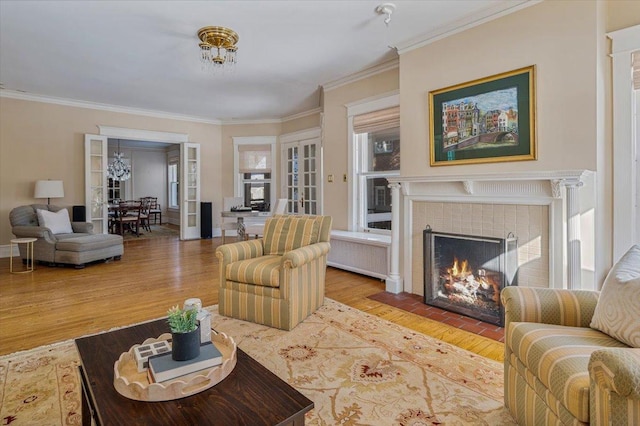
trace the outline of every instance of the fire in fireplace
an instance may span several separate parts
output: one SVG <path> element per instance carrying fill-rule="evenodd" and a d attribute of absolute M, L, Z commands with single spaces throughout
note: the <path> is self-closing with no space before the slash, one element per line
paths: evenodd
<path fill-rule="evenodd" d="M 500 292 L 505 286 L 517 285 L 517 238 L 510 235 L 506 238 L 498 238 L 435 232 L 429 226 L 423 231 L 424 253 L 424 303 L 472 317 L 483 321 L 502 326 L 504 322 L 504 314 L 500 299 Z"/>

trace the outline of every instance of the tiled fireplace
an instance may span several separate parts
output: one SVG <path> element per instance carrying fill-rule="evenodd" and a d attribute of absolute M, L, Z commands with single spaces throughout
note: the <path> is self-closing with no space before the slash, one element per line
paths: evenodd
<path fill-rule="evenodd" d="M 424 275 L 424 302 L 429 305 L 455 312 L 496 325 L 504 326 L 504 314 L 500 299 L 500 292 L 506 286 L 517 285 L 517 239 L 511 235 L 506 238 L 494 238 L 463 234 L 442 233 L 428 228 L 423 231 Z"/>
<path fill-rule="evenodd" d="M 554 172 L 518 172 L 499 174 L 452 176 L 402 177 L 389 179 L 392 189 L 392 197 L 396 191 L 397 202 L 402 202 L 402 211 L 394 225 L 399 232 L 396 241 L 392 237 L 391 279 L 387 281 L 387 290 L 393 293 L 404 292 L 425 296 L 425 266 L 423 232 L 427 226 L 439 233 L 462 234 L 491 239 L 506 239 L 512 236 L 517 239 L 517 286 L 565 288 L 595 288 L 595 278 L 592 267 L 595 230 L 592 216 L 594 197 L 594 173 L 587 171 L 558 171 Z M 394 248 L 394 241 L 401 242 L 401 247 Z M 399 262 L 394 265 L 395 255 Z"/>

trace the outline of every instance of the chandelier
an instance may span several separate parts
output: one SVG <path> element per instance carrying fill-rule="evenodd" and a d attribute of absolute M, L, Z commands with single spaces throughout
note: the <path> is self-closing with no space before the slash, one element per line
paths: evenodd
<path fill-rule="evenodd" d="M 206 68 L 211 68 L 215 69 L 226 68 L 237 63 L 237 48 L 236 44 L 239 38 L 238 34 L 229 28 L 217 26 L 208 26 L 198 30 L 198 38 L 202 41 L 199 45 L 201 53 L 201 61 Z"/>
<path fill-rule="evenodd" d="M 120 149 L 120 140 L 118 140 L 118 150 L 114 154 L 114 160 L 109 164 L 107 168 L 108 178 L 118 181 L 123 181 L 128 180 L 131 176 L 131 166 L 123 161 L 123 155 Z"/>

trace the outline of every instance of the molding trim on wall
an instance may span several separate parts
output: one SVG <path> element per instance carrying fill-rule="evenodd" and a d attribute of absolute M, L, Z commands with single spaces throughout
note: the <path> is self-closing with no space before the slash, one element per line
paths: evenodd
<path fill-rule="evenodd" d="M 322 87 L 325 92 L 330 91 L 348 84 L 350 84 L 370 77 L 399 67 L 399 59 L 395 58 L 391 60 L 355 73 L 345 77 L 323 84 Z"/>
<path fill-rule="evenodd" d="M 0 258 L 7 258 L 12 256 L 16 256 L 18 257 L 20 256 L 18 247 L 17 243 L 14 247 L 13 253 L 11 253 L 11 246 L 10 244 L 8 245 L 0 245 Z"/>
<path fill-rule="evenodd" d="M 322 107 L 318 107 L 311 110 L 295 114 L 289 116 L 283 117 L 281 121 L 284 122 L 290 121 L 308 116 L 322 113 Z"/>
<path fill-rule="evenodd" d="M 188 134 L 180 133 L 165 132 L 135 129 L 98 125 L 99 133 L 102 136 L 107 136 L 112 138 L 151 141 L 177 143 L 189 142 Z"/>
<path fill-rule="evenodd" d="M 307 129 L 285 134 L 280 135 L 279 138 L 280 143 L 288 143 L 303 140 L 315 138 L 321 138 L 321 127 L 315 127 L 313 128 Z"/>
<path fill-rule="evenodd" d="M 566 171 L 501 173 L 449 176 L 392 177 L 388 178 L 389 184 L 399 184 L 403 195 L 403 222 L 402 236 L 404 259 L 402 267 L 404 278 L 404 291 L 411 292 L 412 264 L 412 239 L 414 234 L 412 213 L 414 202 L 429 201 L 448 203 L 487 203 L 533 205 L 549 205 L 549 286 L 555 288 L 596 289 L 595 274 L 587 265 L 593 264 L 593 258 L 581 259 L 582 252 L 587 253 L 586 257 L 594 255 L 591 248 L 572 243 L 584 241 L 584 245 L 593 245 L 595 230 L 583 225 L 581 236 L 581 214 L 586 212 L 581 211 L 580 194 L 585 191 L 583 196 L 587 203 L 591 200 L 588 192 L 594 190 L 595 173 L 588 170 L 572 170 Z M 393 222 L 392 229 L 400 229 L 399 220 Z M 596 207 L 592 207 L 588 210 L 593 211 Z"/>
<path fill-rule="evenodd" d="M 441 27 L 434 31 L 425 34 L 412 40 L 400 44 L 396 47 L 400 55 L 427 45 L 477 26 L 542 2 L 544 0 L 518 0 L 520 1 L 502 2 L 495 6 L 458 20 L 448 25 Z"/>
<path fill-rule="evenodd" d="M 201 123 L 221 125 L 220 120 L 176 114 L 159 111 L 140 109 L 136 108 L 105 104 L 62 98 L 27 93 L 4 89 L 0 91 L 0 97 L 46 103 L 60 105 L 113 112 L 151 117 Z"/>

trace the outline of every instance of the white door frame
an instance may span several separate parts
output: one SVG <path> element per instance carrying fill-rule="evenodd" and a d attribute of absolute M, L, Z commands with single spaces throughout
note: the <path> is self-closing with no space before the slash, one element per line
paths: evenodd
<path fill-rule="evenodd" d="M 606 34 L 612 41 L 613 108 L 613 257 L 614 264 L 630 248 L 639 232 L 636 228 L 637 220 L 640 210 L 636 204 L 636 182 L 634 178 L 638 172 L 638 166 L 636 162 L 634 133 L 638 137 L 638 129 L 634 129 L 632 79 L 631 71 L 632 67 L 632 55 L 634 51 L 640 51 L 640 24 Z"/>
<path fill-rule="evenodd" d="M 109 138 L 134 140 L 145 141 L 153 141 L 180 144 L 189 144 L 189 135 L 184 133 L 163 132 L 116 127 L 110 126 L 98 125 L 99 135 Z M 180 224 L 184 223 L 186 211 L 184 203 L 184 197 L 181 197 L 180 210 Z M 199 208 L 196 209 L 198 229 L 200 225 L 200 211 Z M 185 239 L 181 225 L 180 239 Z M 200 167 L 198 164 L 198 184 L 199 182 Z M 183 163 L 182 157 L 179 163 Z M 183 151 L 181 148 L 181 156 Z M 199 229 L 198 234 L 199 237 Z"/>
<path fill-rule="evenodd" d="M 304 145 L 316 144 L 317 147 L 315 161 L 316 159 L 316 201 L 317 203 L 316 214 L 323 215 L 323 169 L 322 132 L 320 127 L 318 127 L 285 134 L 280 136 L 280 182 L 281 182 L 280 193 L 283 197 L 288 197 L 287 190 L 287 159 L 286 150 L 295 145 L 300 149 Z M 298 188 L 299 194 L 302 194 L 301 170 L 298 164 L 298 171 L 299 177 Z M 299 213 L 301 207 L 298 206 Z"/>

